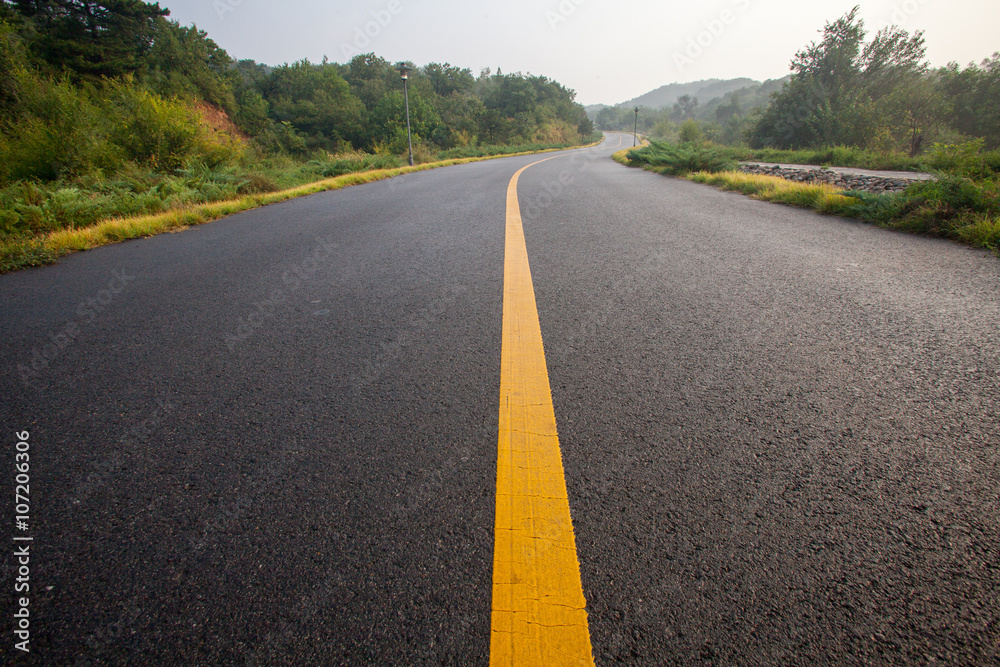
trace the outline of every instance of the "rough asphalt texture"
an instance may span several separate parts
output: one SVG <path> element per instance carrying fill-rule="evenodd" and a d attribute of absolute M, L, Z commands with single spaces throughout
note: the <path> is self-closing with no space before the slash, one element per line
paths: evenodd
<path fill-rule="evenodd" d="M 0 277 L 3 442 L 12 471 L 14 431 L 32 431 L 32 654 L 24 664 L 485 664 L 488 660 L 506 185 L 528 156 L 448 168 L 287 202 L 186 231 L 73 255 L 55 266 Z M 1000 658 L 1000 430 L 998 426 L 1000 261 L 987 253 L 792 209 L 620 166 L 609 159 L 617 136 L 596 152 L 568 154 L 532 168 L 521 177 L 520 197 L 562 446 L 595 654 L 598 664 L 997 664 Z M 3 480 L 3 517 L 13 515 L 13 473 Z M 30 366 L 38 351 L 47 364 L 23 382 L 17 365 Z M 5 558 L 3 590 L 12 591 L 13 559 Z M 5 663 L 14 655 L 9 632 L 0 649 Z M 15 603 L 10 592 L 1 599 L 8 619 Z"/>

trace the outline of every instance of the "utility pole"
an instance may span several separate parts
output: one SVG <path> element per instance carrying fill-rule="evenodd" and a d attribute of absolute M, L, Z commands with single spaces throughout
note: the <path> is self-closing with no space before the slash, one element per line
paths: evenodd
<path fill-rule="evenodd" d="M 639 107 L 635 107 L 634 111 L 635 113 L 635 118 L 634 141 L 634 147 L 638 146 L 637 145 L 637 124 L 639 112 Z"/>
<path fill-rule="evenodd" d="M 411 68 L 406 65 L 401 63 L 398 67 L 404 84 L 404 95 L 406 114 L 408 141 L 409 153 L 408 162 L 410 166 L 414 166 L 414 161 L 412 145 L 412 140 L 410 122 L 410 118 L 408 102 L 408 74 Z"/>

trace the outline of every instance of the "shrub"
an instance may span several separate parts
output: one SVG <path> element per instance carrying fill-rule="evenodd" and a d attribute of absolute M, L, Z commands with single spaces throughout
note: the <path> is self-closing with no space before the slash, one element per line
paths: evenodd
<path fill-rule="evenodd" d="M 693 119 L 689 119 L 684 121 L 680 128 L 679 139 L 681 143 L 689 143 L 696 144 L 704 141 L 704 136 L 697 121 Z"/>
<path fill-rule="evenodd" d="M 169 101 L 137 88 L 127 81 L 113 84 L 113 93 L 106 105 L 109 116 L 114 119 L 113 141 L 123 149 L 127 159 L 146 164 L 155 169 L 172 170 L 182 167 L 191 155 L 197 153 L 199 141 L 199 121 L 194 111 L 175 101 Z"/>
<path fill-rule="evenodd" d="M 47 180 L 76 175 L 102 169 L 113 169 L 121 163 L 113 147 L 108 143 L 101 112 L 82 89 L 74 87 L 67 79 L 56 80 L 40 79 L 23 72 L 18 82 L 22 113 L 5 129 L 0 140 L 0 154 L 4 155 L 0 163 L 0 174 L 7 180 L 35 178 Z"/>
<path fill-rule="evenodd" d="M 1000 172 L 1000 151 L 985 152 L 985 142 L 982 138 L 957 144 L 934 144 L 926 157 L 926 165 L 929 169 L 971 179 L 986 179 L 996 177 Z"/>
<path fill-rule="evenodd" d="M 730 171 L 736 168 L 736 163 L 729 151 L 711 148 L 703 148 L 692 145 L 676 145 L 653 140 L 648 146 L 630 151 L 627 155 L 630 162 L 646 166 L 660 173 L 678 176 L 700 171 L 711 172 Z"/>
<path fill-rule="evenodd" d="M 912 207 L 929 206 L 935 208 L 942 217 L 952 217 L 960 213 L 980 213 L 991 214 L 1000 213 L 1000 201 L 996 185 L 986 181 L 978 183 L 964 177 L 947 175 L 933 181 L 922 181 L 910 186 L 906 191 L 906 198 Z"/>

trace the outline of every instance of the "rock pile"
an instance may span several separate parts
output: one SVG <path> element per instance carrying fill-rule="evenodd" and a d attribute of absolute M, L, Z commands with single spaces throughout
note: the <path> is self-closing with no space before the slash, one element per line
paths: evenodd
<path fill-rule="evenodd" d="M 738 170 L 745 173 L 775 176 L 793 181 L 807 183 L 826 183 L 845 190 L 870 192 L 875 193 L 891 193 L 903 191 L 911 184 L 921 179 L 915 176 L 911 179 L 905 178 L 889 178 L 856 174 L 847 174 L 828 169 L 820 168 L 802 169 L 781 167 L 777 165 L 769 166 L 754 164 L 741 164 Z"/>

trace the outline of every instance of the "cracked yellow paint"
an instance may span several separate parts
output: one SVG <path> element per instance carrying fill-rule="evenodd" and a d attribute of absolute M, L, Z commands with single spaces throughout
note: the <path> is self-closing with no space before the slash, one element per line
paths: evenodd
<path fill-rule="evenodd" d="M 593 665 L 592 648 L 549 381 L 517 194 L 518 178 L 530 165 L 516 173 L 509 184 L 507 198 L 501 388 L 490 665 Z"/>

